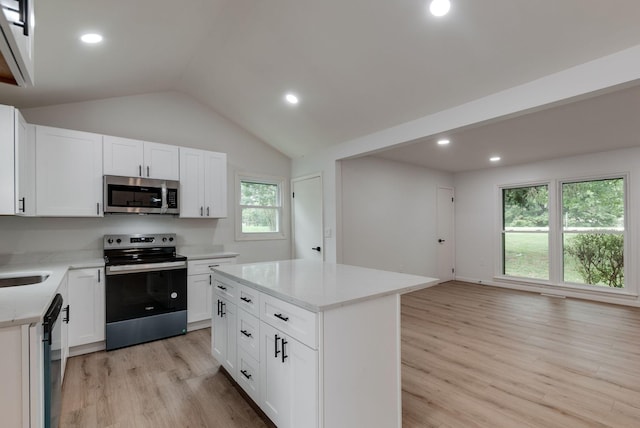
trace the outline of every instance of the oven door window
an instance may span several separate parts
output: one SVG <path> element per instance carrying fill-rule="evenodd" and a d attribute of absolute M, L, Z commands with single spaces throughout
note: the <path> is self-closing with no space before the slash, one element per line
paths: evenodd
<path fill-rule="evenodd" d="M 186 310 L 187 303 L 186 288 L 186 269 L 178 269 L 164 271 L 132 273 L 108 276 L 106 286 L 106 322 L 114 322 L 160 314 L 182 310 Z"/>
<path fill-rule="evenodd" d="M 147 187 L 124 185 L 116 185 L 112 184 L 108 186 L 108 205 L 113 207 L 134 208 L 162 208 L 162 188 L 158 187 Z"/>

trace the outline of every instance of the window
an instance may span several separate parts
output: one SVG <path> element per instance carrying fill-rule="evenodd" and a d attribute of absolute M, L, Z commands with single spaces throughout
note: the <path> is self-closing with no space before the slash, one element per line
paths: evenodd
<path fill-rule="evenodd" d="M 502 190 L 503 221 L 502 240 L 503 255 L 502 274 L 508 276 L 529 278 L 541 280 L 549 280 L 549 196 L 548 185 L 538 185 L 515 188 L 506 188 Z"/>
<path fill-rule="evenodd" d="M 624 289 L 624 267 L 626 232 L 626 180 L 624 176 L 562 181 L 557 180 L 544 184 L 515 187 L 502 187 L 501 192 L 502 223 L 501 268 L 500 274 L 505 277 L 535 280 L 568 287 L 595 287 L 605 290 Z"/>
<path fill-rule="evenodd" d="M 237 179 L 238 213 L 236 220 L 236 239 L 241 240 L 272 239 L 284 239 L 283 225 L 282 195 L 283 179 L 265 178 L 238 175 Z"/>
<path fill-rule="evenodd" d="M 611 179 L 596 180 L 562 183 L 563 282 L 618 288 L 624 288 L 624 242 L 625 220 L 625 194 L 623 177 Z"/>

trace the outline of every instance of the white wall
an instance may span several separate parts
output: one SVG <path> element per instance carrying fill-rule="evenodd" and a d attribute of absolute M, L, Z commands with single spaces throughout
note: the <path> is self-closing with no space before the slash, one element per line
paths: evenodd
<path fill-rule="evenodd" d="M 626 285 L 629 292 L 638 293 L 638 285 L 637 252 L 640 244 L 638 231 L 640 222 L 638 210 L 638 194 L 640 187 L 640 147 L 533 163 L 520 166 L 499 168 L 456 174 L 454 180 L 456 191 L 455 229 L 456 243 L 456 278 L 467 281 L 485 283 L 521 289 L 589 298 L 605 301 L 619 301 L 601 293 L 585 292 L 576 292 L 566 289 L 553 289 L 537 286 L 526 286 L 522 284 L 501 282 L 494 280 L 500 255 L 499 250 L 500 230 L 499 226 L 500 202 L 499 186 L 557 179 L 568 179 L 620 173 L 629 173 L 627 215 L 630 257 L 627 267 Z M 623 303 L 640 305 L 640 300 L 636 298 L 623 298 Z"/>
<path fill-rule="evenodd" d="M 633 82 L 640 79 L 640 45 L 586 63 L 486 97 L 371 134 L 363 136 L 293 160 L 292 165 L 292 177 L 299 177 L 318 172 L 323 173 L 324 191 L 323 198 L 324 226 L 335 231 L 334 238 L 324 239 L 325 260 L 343 262 L 343 251 L 341 241 L 341 181 L 339 164 L 344 159 L 367 155 L 382 150 L 400 146 L 405 143 L 455 129 L 459 129 L 508 117 L 515 116 L 608 89 Z"/>
<path fill-rule="evenodd" d="M 386 270 L 437 277 L 437 231 L 437 187 L 453 187 L 453 175 L 371 156 L 341 162 L 342 204 L 342 235 L 343 263 Z"/>
<path fill-rule="evenodd" d="M 39 124 L 223 152 L 228 154 L 228 218 L 216 220 L 206 219 L 182 219 L 170 217 L 113 215 L 100 219 L 60 219 L 0 217 L 0 254 L 62 249 L 67 250 L 83 249 L 98 250 L 102 248 L 101 236 L 106 233 L 163 232 L 174 232 L 179 234 L 179 245 L 224 245 L 225 250 L 240 252 L 240 262 L 269 260 L 290 258 L 290 226 L 286 224 L 287 240 L 236 242 L 234 233 L 235 195 L 234 188 L 236 171 L 284 177 L 287 181 L 290 176 L 290 159 L 249 133 L 188 96 L 175 92 L 163 92 L 22 110 L 27 122 Z"/>

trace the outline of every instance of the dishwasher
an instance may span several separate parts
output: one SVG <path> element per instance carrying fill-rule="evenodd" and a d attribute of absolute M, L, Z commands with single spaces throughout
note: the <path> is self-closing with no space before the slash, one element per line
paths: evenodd
<path fill-rule="evenodd" d="M 58 428 L 61 410 L 62 366 L 61 368 L 62 346 L 62 337 L 61 322 L 59 322 L 60 314 L 62 309 L 63 301 L 61 294 L 56 294 L 43 319 L 43 344 L 44 376 L 43 380 L 44 392 L 44 428 Z"/>

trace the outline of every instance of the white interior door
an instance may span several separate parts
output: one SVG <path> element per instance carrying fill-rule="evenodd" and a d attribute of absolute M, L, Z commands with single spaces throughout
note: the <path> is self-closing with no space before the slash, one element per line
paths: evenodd
<path fill-rule="evenodd" d="M 292 180 L 292 185 L 293 197 L 292 201 L 293 233 L 293 258 L 301 259 L 324 260 L 323 253 L 323 244 L 322 199 L 322 183 L 321 176 L 316 175 Z"/>
<path fill-rule="evenodd" d="M 454 279 L 454 267 L 455 263 L 454 254 L 454 235 L 453 231 L 454 219 L 454 190 L 451 188 L 438 188 L 437 193 L 437 239 L 438 277 L 442 282 L 449 281 Z"/>

